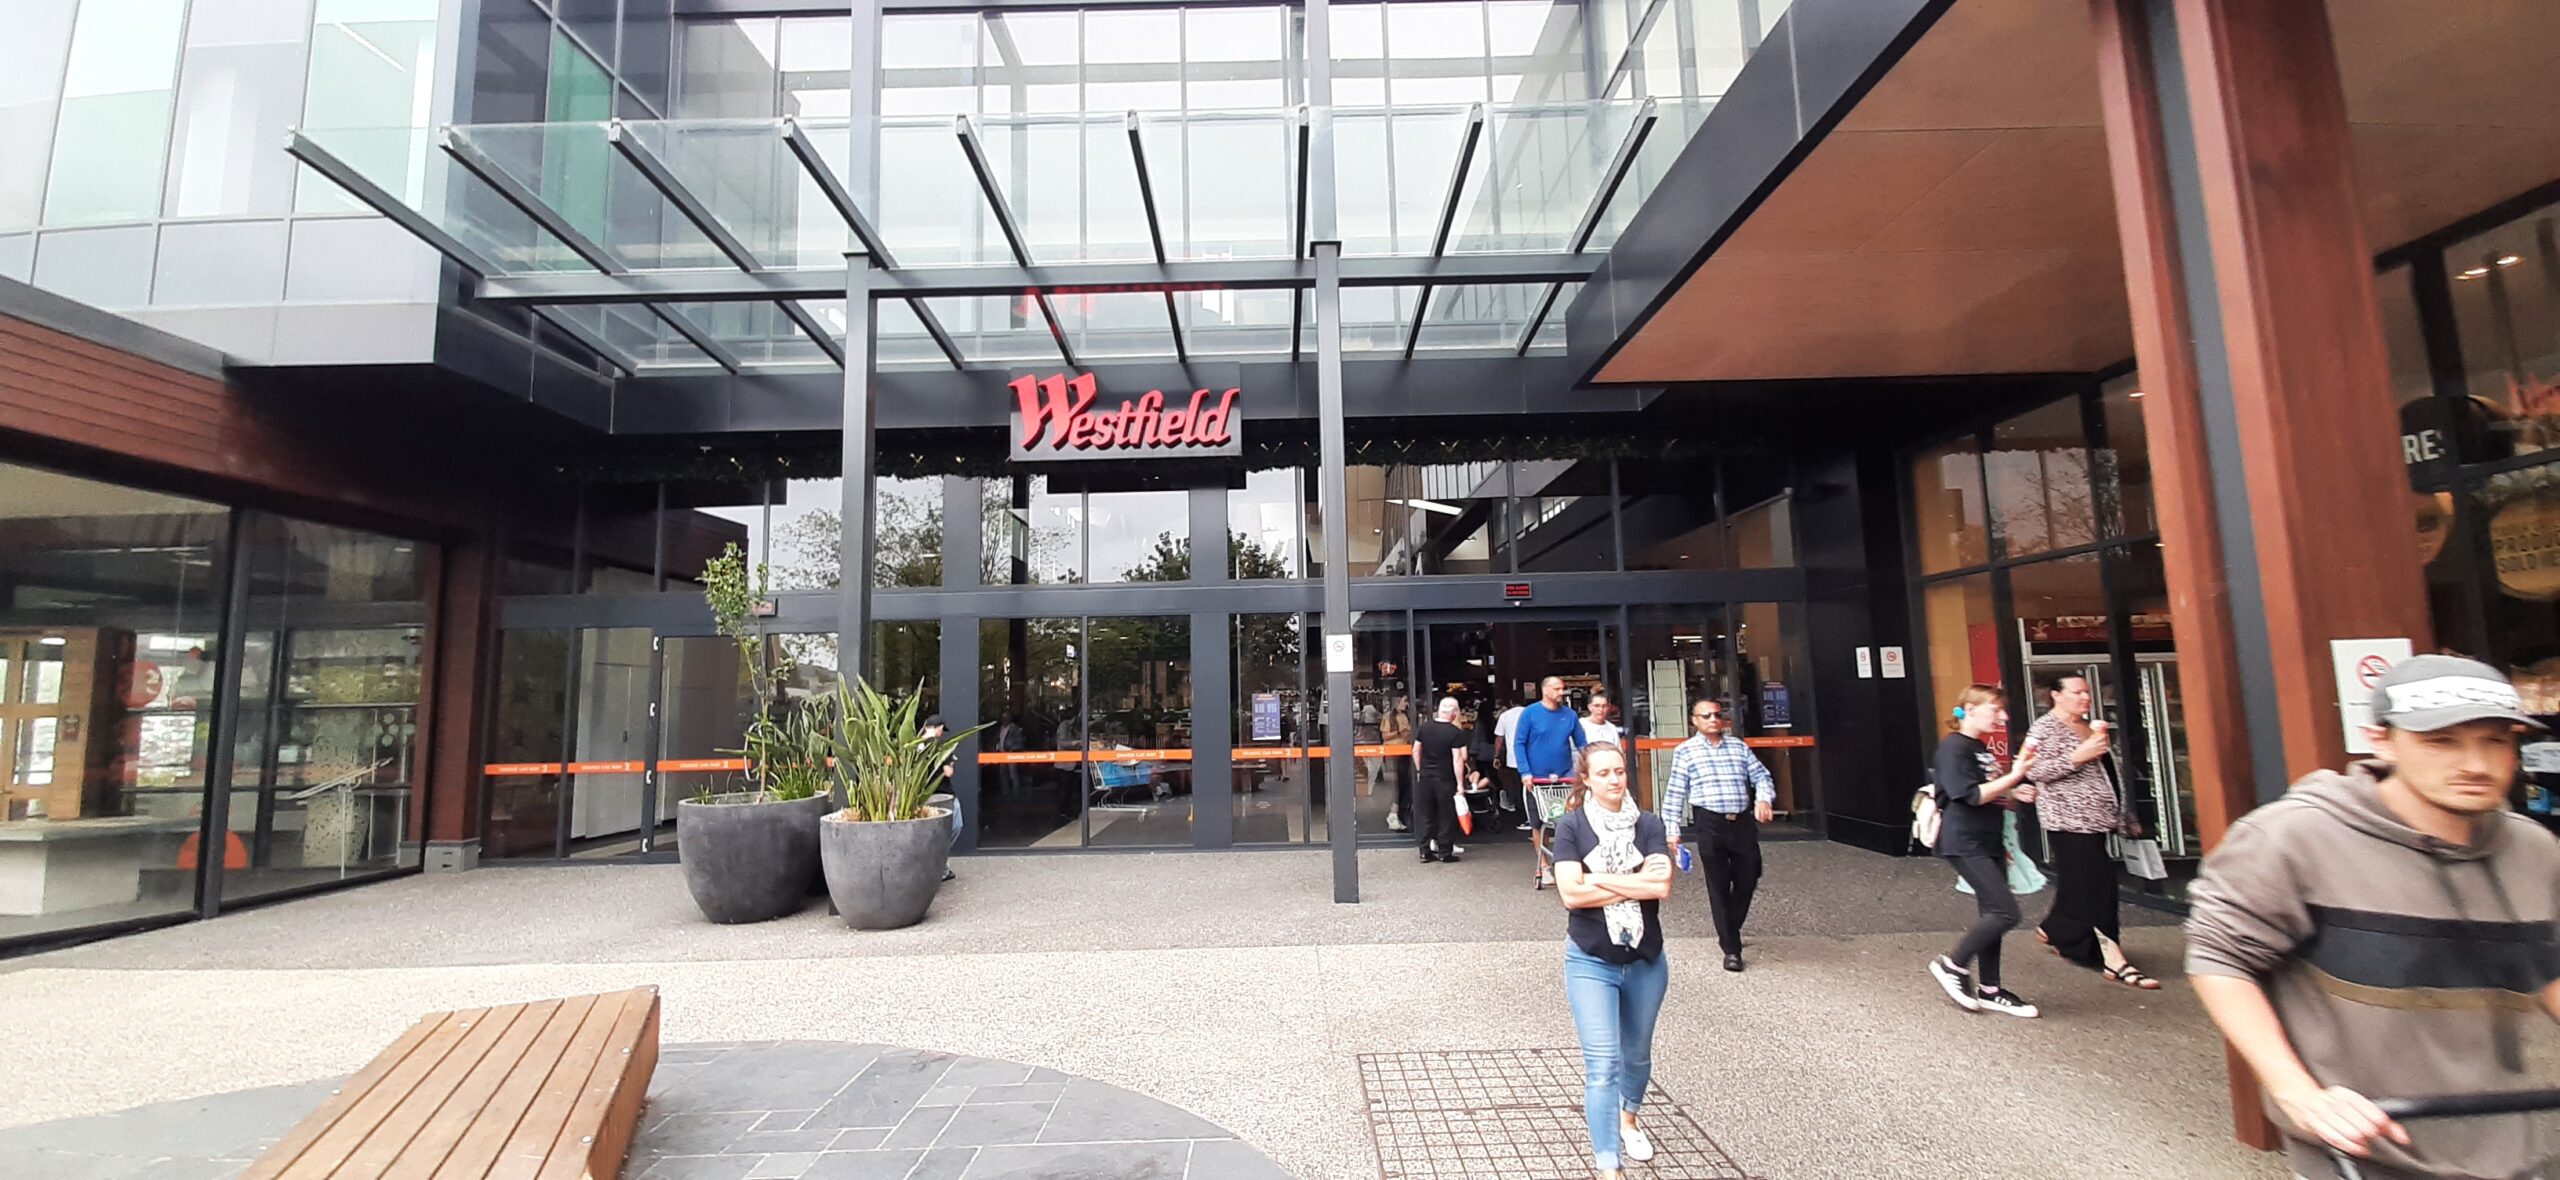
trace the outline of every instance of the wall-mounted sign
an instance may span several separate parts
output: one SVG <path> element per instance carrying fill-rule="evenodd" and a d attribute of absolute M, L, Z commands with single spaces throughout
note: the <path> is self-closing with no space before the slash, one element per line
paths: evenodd
<path fill-rule="evenodd" d="M 1766 729 L 1778 729 L 1791 728 L 1791 696 L 1785 683 L 1773 680 L 1763 682 L 1761 686 L 1761 726 Z"/>
<path fill-rule="evenodd" d="M 2538 492 L 2500 508 L 2490 519 L 2489 530 L 2498 581 L 2508 595 L 2537 600 L 2560 599 L 2560 502 Z"/>
<path fill-rule="evenodd" d="M 1253 693 L 1252 698 L 1250 741 L 1276 741 L 1281 735 L 1281 703 L 1278 693 Z"/>
<path fill-rule="evenodd" d="M 1096 376 L 1090 373 L 1077 375 L 1022 376 L 1008 383 L 1016 398 L 1011 451 L 1013 460 L 1067 460 L 1239 455 L 1242 449 L 1234 417 L 1241 389 L 1198 389 L 1186 395 L 1155 390 L 1118 401 L 1117 406 L 1103 405 Z"/>
<path fill-rule="evenodd" d="M 1515 602 L 1527 600 L 1532 597 L 1532 585 L 1527 582 L 1511 582 L 1503 584 L 1504 599 Z"/>
<path fill-rule="evenodd" d="M 1904 649 L 1899 646 L 1885 646 L 1877 648 L 1882 679 L 1902 679 L 1907 677 Z"/>
<path fill-rule="evenodd" d="M 1869 647 L 1861 646 L 1855 649 L 1855 666 L 1858 679 L 1873 679 L 1874 673 L 1871 651 Z"/>
<path fill-rule="evenodd" d="M 2374 748 L 2363 731 L 2372 722 L 2370 703 L 2373 690 L 2391 666 L 2412 657 L 2413 642 L 2406 638 L 2331 640 L 2333 670 L 2347 753 L 2374 753 Z"/>

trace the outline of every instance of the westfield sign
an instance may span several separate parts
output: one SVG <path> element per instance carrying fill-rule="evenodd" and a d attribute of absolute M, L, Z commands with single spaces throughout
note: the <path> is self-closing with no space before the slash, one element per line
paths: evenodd
<path fill-rule="evenodd" d="M 1053 460 L 1236 455 L 1241 453 L 1234 415 L 1240 389 L 1232 387 L 1217 392 L 1204 387 L 1191 392 L 1185 405 L 1181 395 L 1152 390 L 1111 407 L 1096 408 L 1100 397 L 1095 375 L 1020 376 L 1009 383 L 1016 398 L 1012 455 L 1017 460 Z"/>

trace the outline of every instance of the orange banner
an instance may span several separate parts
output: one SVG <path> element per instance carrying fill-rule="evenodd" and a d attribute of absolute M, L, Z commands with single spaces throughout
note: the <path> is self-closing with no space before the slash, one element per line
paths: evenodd
<path fill-rule="evenodd" d="M 566 765 L 566 770 L 572 774 L 607 774 L 642 773 L 648 769 L 648 763 L 637 760 L 608 760 L 604 761 L 573 762 Z"/>
<path fill-rule="evenodd" d="M 488 764 L 484 766 L 484 775 L 494 777 L 548 775 L 561 773 L 563 766 L 560 762 L 545 763 L 508 763 Z"/>
<path fill-rule="evenodd" d="M 1743 739 L 1746 746 L 1753 748 L 1813 748 L 1816 743 L 1812 736 L 1784 735 Z M 1638 738 L 1636 744 L 1639 751 L 1673 749 L 1684 742 L 1686 738 Z"/>
<path fill-rule="evenodd" d="M 686 759 L 664 760 L 658 763 L 658 769 L 665 773 L 680 773 L 742 771 L 748 769 L 748 761 L 742 758 L 714 758 L 710 759 Z"/>

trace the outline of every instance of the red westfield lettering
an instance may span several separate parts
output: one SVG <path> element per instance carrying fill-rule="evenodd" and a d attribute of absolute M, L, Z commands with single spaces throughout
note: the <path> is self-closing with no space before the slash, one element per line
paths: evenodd
<path fill-rule="evenodd" d="M 1020 447 L 1026 451 L 1042 444 L 1054 451 L 1137 450 L 1227 446 L 1232 438 L 1232 415 L 1240 390 L 1231 387 L 1218 394 L 1214 403 L 1209 388 L 1193 392 L 1187 408 L 1167 409 L 1168 396 L 1159 389 L 1120 403 L 1116 410 L 1093 410 L 1098 394 L 1094 374 L 1023 376 L 1009 382 L 1020 404 Z"/>

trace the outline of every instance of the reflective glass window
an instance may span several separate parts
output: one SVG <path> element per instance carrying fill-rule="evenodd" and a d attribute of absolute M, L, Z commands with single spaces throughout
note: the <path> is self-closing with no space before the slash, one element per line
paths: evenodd
<path fill-rule="evenodd" d="M 249 610 L 228 828 L 246 853 L 222 874 L 224 898 L 238 899 L 415 863 L 424 832 L 416 775 L 421 768 L 418 713 L 426 639 L 424 546 L 409 540 L 260 513 L 248 528 Z"/>
<path fill-rule="evenodd" d="M 10 6 L 11 34 L 0 40 L 0 158 L 22 163 L 0 171 L 0 230 L 30 227 L 38 223 L 47 171 L 34 162 L 49 160 L 66 58 L 70 48 L 77 0 L 23 0 Z"/>
<path fill-rule="evenodd" d="M 1914 531 L 1919 567 L 1925 573 L 1987 563 L 1989 532 L 1978 443 L 1970 436 L 1927 451 L 1913 460 L 1911 471 Z"/>
<path fill-rule="evenodd" d="M 1181 581 L 1190 579 L 1190 554 L 1188 492 L 1180 489 L 1089 493 L 1084 507 L 1089 534 L 1091 582 Z"/>
<path fill-rule="evenodd" d="M 1234 754 L 1233 837 L 1236 844 L 1292 843 L 1306 839 L 1312 772 L 1305 755 L 1304 668 L 1305 629 L 1301 617 L 1293 614 L 1242 614 L 1233 617 L 1230 650 L 1235 682 L 1231 698 Z"/>
<path fill-rule="evenodd" d="M 2089 544 L 2096 539 L 2095 516 L 2081 401 L 2070 396 L 2000 423 L 1994 428 L 1992 450 L 1984 456 L 1992 524 L 2008 557 Z"/>
<path fill-rule="evenodd" d="M 306 129 L 331 132 L 323 138 L 348 165 L 413 207 L 423 202 L 436 76 L 437 0 L 316 0 L 312 19 L 311 54 L 301 122 Z M 363 206 L 324 178 L 305 169 L 297 195 L 298 210 L 362 212 Z"/>
<path fill-rule="evenodd" d="M 2092 454 L 2096 471 L 2101 523 L 2111 535 L 2142 535 L 2158 531 L 2144 412 L 2144 394 L 2138 374 L 2128 373 L 2101 386 L 2101 406 L 2105 422 L 2106 446 Z"/>
<path fill-rule="evenodd" d="M 554 8 L 566 32 L 573 36 L 596 58 L 609 69 L 618 61 L 618 42 L 617 29 L 620 0 L 554 0 Z"/>
<path fill-rule="evenodd" d="M 980 709 L 999 723 L 983 738 L 979 830 L 981 847 L 1079 847 L 1085 792 L 1081 618 L 981 619 L 980 624 Z"/>
<path fill-rule="evenodd" d="M 173 87 L 185 14 L 185 0 L 85 0 L 72 34 L 43 217 L 49 225 L 151 219 L 160 207 Z"/>
<path fill-rule="evenodd" d="M 770 18 L 687 21 L 681 25 L 675 116 L 681 118 L 768 118 L 776 116 L 779 90 L 777 66 L 776 21 Z"/>
<path fill-rule="evenodd" d="M 294 160 L 275 145 L 277 130 L 299 122 L 309 0 L 195 0 L 188 20 L 166 197 L 166 213 L 171 217 L 284 212 L 290 207 Z"/>
<path fill-rule="evenodd" d="M 1193 784 L 1190 619 L 1174 617 L 1088 619 L 1089 654 L 1086 681 L 1089 736 L 1086 771 L 1089 846 L 1190 846 Z"/>
<path fill-rule="evenodd" d="M 1230 489 L 1228 518 L 1230 575 L 1239 579 L 1291 578 L 1301 575 L 1299 471 L 1293 467 L 1249 473 L 1243 487 Z"/>
<path fill-rule="evenodd" d="M 1608 460 L 1525 460 L 1513 464 L 1518 536 L 1518 568 L 1524 572 L 1604 572 L 1618 569 Z"/>
<path fill-rule="evenodd" d="M 2470 398 L 2462 413 L 2476 423 L 2458 429 L 2480 435 L 2480 453 L 2462 455 L 2464 461 L 2487 461 L 2560 447 L 2560 208 L 2547 207 L 2454 244 L 2446 252 L 2446 269 L 2451 273 L 2453 309 Z"/>
<path fill-rule="evenodd" d="M 1999 650 L 1999 621 L 1994 608 L 1991 576 L 1986 572 L 1925 585 L 1922 596 L 1930 697 L 1933 721 L 1943 729 L 1952 722 L 1952 711 L 1966 686 L 1977 683 L 1997 686 L 2003 684 Z M 2012 712 L 2024 717 L 2027 708 L 2022 701 L 2012 701 Z"/>
<path fill-rule="evenodd" d="M 157 234 L 155 226 L 141 225 L 50 232 L 41 236 L 33 270 L 33 285 L 92 306 L 112 310 L 139 308 L 148 302 Z"/>
<path fill-rule="evenodd" d="M 671 14 L 671 0 L 625 0 L 621 46 L 620 73 L 624 81 L 653 107 L 662 111 L 668 110 L 674 25 Z"/>
<path fill-rule="evenodd" d="M 11 889 L 0 939 L 193 909 L 198 826 L 205 804 L 222 594 L 219 579 L 229 514 L 214 504 L 0 463 L 0 512 L 13 526 L 0 536 L 0 580 L 12 588 L 0 603 L 0 803 L 39 879 L 46 859 L 77 848 L 80 888 L 45 887 L 32 878 Z"/>
<path fill-rule="evenodd" d="M 1046 476 L 992 478 L 982 481 L 984 540 L 982 579 L 986 585 L 1052 584 L 1083 581 L 1083 505 L 1077 492 L 1050 492 Z"/>
<path fill-rule="evenodd" d="M 847 118 L 851 113 L 851 21 L 847 19 L 794 19 L 781 21 L 777 43 L 778 65 L 782 94 L 782 114 L 808 118 Z"/>

